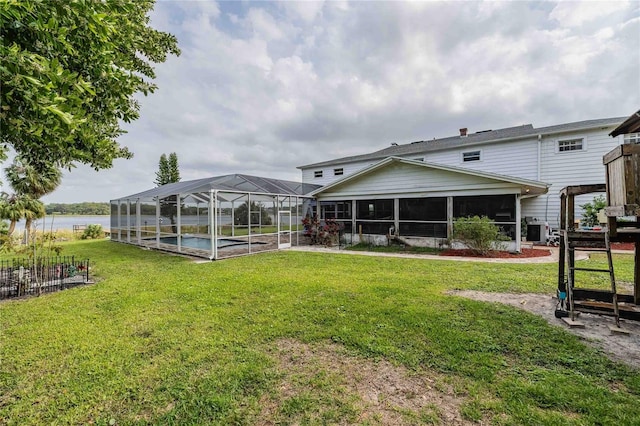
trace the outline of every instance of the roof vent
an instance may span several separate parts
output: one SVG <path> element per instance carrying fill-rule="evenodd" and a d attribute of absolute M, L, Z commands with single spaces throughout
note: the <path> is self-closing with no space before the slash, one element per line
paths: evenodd
<path fill-rule="evenodd" d="M 398 146 L 398 143 L 393 142 L 392 141 L 391 146 Z"/>
<path fill-rule="evenodd" d="M 461 128 L 459 129 L 460 133 L 460 137 L 466 137 L 467 135 L 467 133 L 468 129 L 466 128 Z"/>

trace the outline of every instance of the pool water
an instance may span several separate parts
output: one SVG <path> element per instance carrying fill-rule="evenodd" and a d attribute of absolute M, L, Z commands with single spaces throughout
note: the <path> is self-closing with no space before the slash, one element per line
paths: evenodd
<path fill-rule="evenodd" d="M 195 237 L 186 237 L 182 236 L 182 246 L 195 249 L 210 251 L 211 249 L 211 241 L 209 238 Z M 229 247 L 246 247 L 250 244 L 245 240 L 221 238 L 217 240 L 218 242 L 218 249 Z M 177 237 L 162 237 L 159 242 L 166 244 L 177 245 Z M 262 242 L 252 242 L 252 244 L 266 244 Z"/>

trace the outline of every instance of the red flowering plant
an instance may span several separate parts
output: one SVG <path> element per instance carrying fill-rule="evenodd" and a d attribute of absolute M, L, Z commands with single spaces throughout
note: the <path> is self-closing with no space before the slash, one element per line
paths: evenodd
<path fill-rule="evenodd" d="M 337 243 L 339 233 L 344 226 L 333 219 L 326 219 L 322 221 L 315 215 L 311 216 L 307 215 L 302 221 L 304 232 L 303 234 L 309 238 L 311 244 L 318 244 L 330 246 Z"/>

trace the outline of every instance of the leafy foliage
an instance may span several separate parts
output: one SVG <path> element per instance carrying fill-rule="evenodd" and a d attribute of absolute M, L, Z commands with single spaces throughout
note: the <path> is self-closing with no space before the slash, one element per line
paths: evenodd
<path fill-rule="evenodd" d="M 273 222 L 268 210 L 260 203 L 251 202 L 250 211 L 251 209 L 251 224 L 272 225 Z M 248 225 L 249 212 L 248 211 L 249 204 L 246 201 L 234 210 L 234 221 L 235 225 Z"/>
<path fill-rule="evenodd" d="M 81 239 L 94 239 L 103 238 L 105 234 L 104 233 L 102 226 L 98 224 L 90 224 L 84 229 L 82 236 L 81 234 Z"/>
<path fill-rule="evenodd" d="M 592 202 L 586 203 L 580 206 L 583 210 L 582 218 L 582 222 L 583 226 L 591 227 L 599 225 L 599 221 L 597 216 L 599 211 L 606 207 L 606 199 L 602 194 L 593 198 Z"/>
<path fill-rule="evenodd" d="M 151 63 L 165 62 L 168 54 L 179 54 L 176 37 L 150 28 L 148 15 L 155 2 L 150 0 L 126 1 L 58 1 L 8 0 L 0 3 L 0 55 L 2 62 L 0 73 L 2 83 L 0 119 L 2 149 L 1 156 L 9 146 L 28 159 L 37 168 L 46 163 L 68 168 L 75 162 L 88 164 L 97 170 L 110 167 L 115 158 L 130 158 L 132 154 L 115 139 L 125 131 L 119 126 L 139 118 L 139 105 L 134 95 L 152 93 L 157 87 L 150 81 L 156 76 Z"/>
<path fill-rule="evenodd" d="M 110 215 L 110 203 L 88 202 L 83 202 L 81 203 L 54 203 L 46 204 L 45 207 L 46 214 L 91 215 Z M 153 214 L 155 214 L 155 207 L 153 210 Z"/>
<path fill-rule="evenodd" d="M 500 229 L 486 216 L 479 217 L 475 216 L 469 217 L 459 218 L 455 220 L 453 229 L 454 239 L 464 244 L 475 253 L 482 255 L 486 255 L 491 251 L 497 249 L 502 249 L 503 245 L 499 241 L 505 241 L 506 237 L 500 233 Z"/>
<path fill-rule="evenodd" d="M 45 212 L 44 205 L 38 200 L 43 196 L 54 191 L 61 183 L 62 174 L 59 168 L 52 164 L 48 163 L 40 163 L 36 166 L 24 156 L 17 156 L 11 165 L 4 170 L 8 181 L 15 192 L 13 196 L 14 200 L 21 200 L 23 203 L 17 202 L 13 204 L 15 214 L 18 209 L 22 208 L 22 217 L 26 220 L 25 227 L 26 232 L 24 242 L 26 243 L 29 239 L 33 220 L 44 216 Z M 13 224 L 15 228 L 15 221 L 12 220 Z"/>
<path fill-rule="evenodd" d="M 308 214 L 302 221 L 304 229 L 304 235 L 310 239 L 311 244 L 318 244 L 330 246 L 338 243 L 339 232 L 342 228 L 342 225 L 333 219 L 326 219 L 321 222 L 317 215 L 309 216 Z"/>

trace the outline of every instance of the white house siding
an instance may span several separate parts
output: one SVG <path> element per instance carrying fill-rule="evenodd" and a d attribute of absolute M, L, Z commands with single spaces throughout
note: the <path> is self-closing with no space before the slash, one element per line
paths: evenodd
<path fill-rule="evenodd" d="M 500 142 L 489 144 L 471 146 L 443 151 L 425 153 L 425 162 L 438 163 L 471 169 L 527 179 L 538 180 L 537 171 L 537 141 L 534 137 L 530 139 Z M 463 152 L 477 151 L 481 151 L 481 159 L 477 161 L 471 161 L 463 162 L 462 157 Z"/>
<path fill-rule="evenodd" d="M 325 186 L 335 181 L 362 169 L 378 161 L 368 161 L 366 162 L 361 162 L 342 164 L 337 164 L 329 166 L 309 168 L 302 170 L 302 182 L 307 183 Z M 343 175 L 334 176 L 334 170 L 334 169 L 343 168 Z M 324 175 L 320 178 L 316 178 L 314 175 L 316 171 L 322 171 Z"/>
<path fill-rule="evenodd" d="M 591 131 L 566 135 L 555 135 L 544 137 L 541 144 L 541 181 L 551 184 L 548 194 L 527 200 L 523 200 L 523 216 L 531 216 L 550 223 L 553 228 L 559 226 L 560 204 L 559 192 L 563 188 L 570 185 L 596 184 L 605 182 L 605 168 L 602 161 L 604 155 L 623 142 L 621 138 L 612 138 L 607 134 L 612 130 L 611 129 Z M 558 140 L 583 138 L 583 151 L 557 152 Z M 582 211 L 579 206 L 591 201 L 596 194 L 589 194 L 576 197 L 576 218 L 581 217 Z"/>
<path fill-rule="evenodd" d="M 321 200 L 341 200 L 378 198 L 445 196 L 450 195 L 460 196 L 469 195 L 494 195 L 499 194 L 520 193 L 520 186 L 506 182 L 481 177 L 407 164 L 397 163 L 392 164 L 356 179 L 349 181 L 323 192 L 317 197 Z"/>

